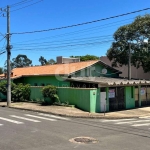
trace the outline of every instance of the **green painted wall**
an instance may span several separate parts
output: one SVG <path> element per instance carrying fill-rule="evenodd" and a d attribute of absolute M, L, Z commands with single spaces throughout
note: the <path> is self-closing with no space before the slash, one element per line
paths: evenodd
<path fill-rule="evenodd" d="M 108 74 L 104 75 L 101 74 L 102 70 L 102 69 L 107 68 L 101 64 L 97 63 L 98 64 L 95 64 L 89 67 L 77 72 L 71 76 L 80 77 L 89 77 L 87 76 L 96 77 L 104 76 L 107 77 L 119 77 L 119 74 L 114 74 L 112 70 L 108 68 L 107 69 L 107 73 Z"/>
<path fill-rule="evenodd" d="M 58 94 L 61 101 L 62 102 L 69 102 L 69 104 L 75 105 L 77 107 L 85 111 L 91 112 L 95 112 L 96 108 L 96 101 L 97 89 L 91 89 L 85 88 L 87 89 L 75 88 L 58 88 Z"/>
<path fill-rule="evenodd" d="M 109 112 L 109 89 L 110 88 L 106 87 L 106 111 Z"/>
<path fill-rule="evenodd" d="M 34 84 L 37 83 L 37 86 L 42 86 L 42 84 L 47 85 L 51 84 L 52 85 L 59 87 L 68 87 L 70 86 L 70 82 L 64 81 L 61 80 L 63 79 L 58 77 L 57 79 L 55 76 L 32 76 L 28 77 L 24 77 L 14 80 L 14 83 L 21 83 L 30 84 L 32 86 L 36 85 Z"/>
<path fill-rule="evenodd" d="M 58 95 L 60 99 L 60 101 L 64 103 L 65 102 L 69 102 L 70 105 L 74 105 L 82 110 L 90 112 L 96 112 L 96 103 L 97 93 L 97 89 L 91 89 L 83 88 L 85 89 L 77 88 L 71 88 L 59 87 L 58 90 Z M 31 89 L 31 93 L 30 100 L 35 101 L 39 101 L 44 100 L 44 98 L 41 91 L 43 87 L 38 87 L 32 86 Z"/>
<path fill-rule="evenodd" d="M 134 87 L 125 87 L 125 103 L 126 109 L 136 108 L 135 107 L 135 100 Z"/>
<path fill-rule="evenodd" d="M 96 111 L 94 111 L 98 113 L 101 112 L 100 107 L 101 109 L 100 102 L 100 88 L 98 88 L 97 91 L 96 104 Z"/>
<path fill-rule="evenodd" d="M 31 87 L 31 91 L 30 100 L 35 101 L 40 101 L 44 100 L 44 98 L 42 94 L 42 92 L 41 92 L 43 87 Z"/>

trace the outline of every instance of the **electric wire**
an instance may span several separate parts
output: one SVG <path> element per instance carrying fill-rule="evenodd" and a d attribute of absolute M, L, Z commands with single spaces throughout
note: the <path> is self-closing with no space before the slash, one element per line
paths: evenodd
<path fill-rule="evenodd" d="M 6 36 L 4 36 L 0 41 L 0 42 L 5 39 Z"/>
<path fill-rule="evenodd" d="M 34 1 L 32 0 L 25 0 L 21 1 L 17 3 L 11 4 L 10 7 L 17 7 L 15 6 L 21 5 L 27 3 L 31 1 Z"/>
<path fill-rule="evenodd" d="M 108 20 L 120 17 L 129 15 L 140 12 L 145 11 L 150 9 L 150 8 L 146 8 L 144 9 L 138 10 L 122 14 L 118 15 L 105 18 L 100 19 L 87 22 L 80 23 L 66 26 L 59 27 L 47 29 L 39 30 L 32 31 L 20 32 L 15 32 L 11 34 L 29 34 L 42 32 L 46 32 L 51 31 L 64 29 L 69 28 L 80 26 L 81 26 L 94 23 L 106 20 Z"/>
<path fill-rule="evenodd" d="M 31 4 L 17 9 L 11 11 L 9 12 L 14 12 L 28 7 L 36 4 L 44 0 L 40 0 L 36 2 Z"/>
<path fill-rule="evenodd" d="M 79 36 L 80 33 L 87 32 L 85 33 L 89 32 L 89 29 L 90 29 L 91 32 L 91 29 L 95 28 L 93 27 L 91 28 L 89 28 L 75 31 L 73 32 L 66 33 L 53 36 L 46 37 L 42 38 L 38 38 L 31 40 L 27 40 L 19 42 L 16 43 L 20 43 L 27 42 L 41 40 L 55 38 L 59 37 L 58 38 L 66 36 L 68 37 L 69 36 L 75 35 L 75 37 L 77 33 Z M 106 28 L 108 27 L 105 25 L 110 25 L 118 22 L 112 22 L 114 23 L 112 23 L 102 25 Z M 120 22 L 125 20 L 123 20 L 119 21 Z M 98 27 L 102 27 L 100 26 L 95 26 Z M 129 18 L 132 19 L 134 18 Z M 91 34 L 93 35 L 92 32 Z M 114 26 L 116 26 L 115 24 Z M 14 42 L 13 44 L 15 44 Z"/>
<path fill-rule="evenodd" d="M 96 26 L 96 27 L 89 28 L 81 30 L 76 31 L 63 34 L 61 34 L 53 36 L 41 38 L 30 40 L 29 40 L 18 42 L 17 43 L 17 44 L 21 43 L 26 42 L 27 43 L 32 41 L 47 40 L 51 39 L 52 38 L 58 38 L 66 36 L 69 37 L 67 36 L 75 35 L 75 37 L 78 32 L 78 37 L 80 33 L 81 35 L 83 32 L 87 32 L 86 33 L 94 30 L 95 28 L 96 32 L 98 31 L 96 29 L 99 27 L 102 27 L 100 26 Z M 105 25 L 111 25 L 112 28 L 112 25 L 111 24 L 117 23 L 118 25 L 118 22 L 114 22 L 112 23 L 107 24 L 103 25 L 102 26 L 103 27 L 104 26 L 104 28 L 110 27 Z M 114 36 L 112 35 L 105 35 L 101 36 L 98 37 L 110 36 Z M 120 20 L 122 21 L 118 21 L 121 22 L 126 20 Z M 131 18 L 129 19 L 134 19 L 132 18 Z M 116 25 L 117 24 L 113 25 L 116 26 Z M 44 42 L 43 42 L 41 43 L 46 43 Z M 12 44 L 16 44 L 16 43 L 14 43 Z M 129 20 L 128 18 L 127 20 Z M 93 34 L 92 32 L 91 34 Z M 32 44 L 31 42 L 30 44 Z M 19 44 L 21 45 L 23 44 Z"/>
<path fill-rule="evenodd" d="M 27 51 L 34 50 L 44 50 L 49 49 L 47 50 L 52 49 L 63 48 L 70 47 L 83 46 L 87 45 L 91 45 L 95 44 L 93 45 L 97 44 L 101 44 L 111 42 L 115 40 L 105 40 L 107 41 L 95 42 L 84 43 L 78 44 L 72 44 L 59 46 L 51 47 L 52 46 L 42 47 L 42 48 L 38 46 L 39 47 L 29 48 L 15 48 L 15 52 L 17 50 L 29 50 Z"/>

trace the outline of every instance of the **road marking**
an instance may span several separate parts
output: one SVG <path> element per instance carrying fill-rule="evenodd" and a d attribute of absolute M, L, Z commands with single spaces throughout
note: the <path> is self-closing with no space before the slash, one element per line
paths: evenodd
<path fill-rule="evenodd" d="M 21 122 L 9 119 L 1 117 L 0 118 L 0 119 L 6 121 L 18 124 L 23 124 L 25 123 Z"/>
<path fill-rule="evenodd" d="M 3 124 L 0 124 L 0 126 L 3 126 Z"/>
<path fill-rule="evenodd" d="M 12 117 L 25 120 L 35 122 L 42 122 L 37 120 L 36 120 L 23 117 L 20 116 L 10 115 Z"/>
<path fill-rule="evenodd" d="M 27 116 L 37 118 L 47 120 L 53 121 L 57 121 L 58 120 L 47 118 L 38 116 L 27 114 L 24 115 Z"/>
<path fill-rule="evenodd" d="M 144 124 L 137 124 L 131 125 L 135 127 L 144 126 L 149 126 L 150 124 L 150 123 L 146 123 Z"/>
<path fill-rule="evenodd" d="M 50 117 L 63 120 L 70 120 L 70 119 L 58 116 L 51 115 L 47 114 L 39 113 L 39 115 L 44 116 Z"/>
<path fill-rule="evenodd" d="M 135 119 L 119 119 L 115 120 L 103 120 L 100 122 L 113 122 L 124 121 L 133 120 L 137 120 Z"/>
<path fill-rule="evenodd" d="M 129 124 L 141 122 L 150 122 L 150 120 L 137 120 L 139 121 L 134 121 L 122 122 L 114 123 L 117 124 Z"/>

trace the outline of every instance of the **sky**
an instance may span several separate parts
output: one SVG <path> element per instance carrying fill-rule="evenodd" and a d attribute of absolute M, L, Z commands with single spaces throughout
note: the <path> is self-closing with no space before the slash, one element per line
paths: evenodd
<path fill-rule="evenodd" d="M 32 65 L 40 65 L 39 57 L 42 56 L 48 60 L 52 58 L 52 59 L 56 60 L 56 56 L 61 56 L 65 57 L 86 55 L 86 54 L 99 56 L 105 56 L 107 51 L 111 46 L 113 39 L 113 35 L 116 30 L 121 26 L 126 25 L 132 23 L 136 16 L 141 15 L 149 14 L 150 10 L 143 11 L 138 13 L 116 18 L 75 27 L 58 30 L 51 30 L 47 32 L 43 32 L 28 34 L 12 34 L 15 33 L 20 33 L 30 31 L 50 29 L 72 25 L 91 21 L 105 18 L 122 14 L 150 7 L 150 0 L 4 0 L 0 0 L 0 7 L 4 11 L 0 11 L 0 52 L 5 51 L 6 43 L 6 39 L 2 37 L 5 36 L 7 32 L 7 21 L 5 9 L 8 4 L 10 7 L 10 33 L 12 33 L 11 38 L 10 44 L 12 45 L 11 54 L 11 59 L 16 57 L 17 55 L 22 54 L 27 55 L 28 58 L 32 60 Z M 0 55 L 0 67 L 3 67 L 6 59 L 6 53 Z M 4 17 L 1 15 L 4 14 Z"/>

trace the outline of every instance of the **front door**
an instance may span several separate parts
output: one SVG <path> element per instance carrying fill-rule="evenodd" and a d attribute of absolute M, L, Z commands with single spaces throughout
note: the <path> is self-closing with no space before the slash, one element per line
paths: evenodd
<path fill-rule="evenodd" d="M 100 95 L 100 106 L 101 110 L 100 108 L 101 112 L 105 112 L 106 110 L 106 92 L 101 92 Z"/>

